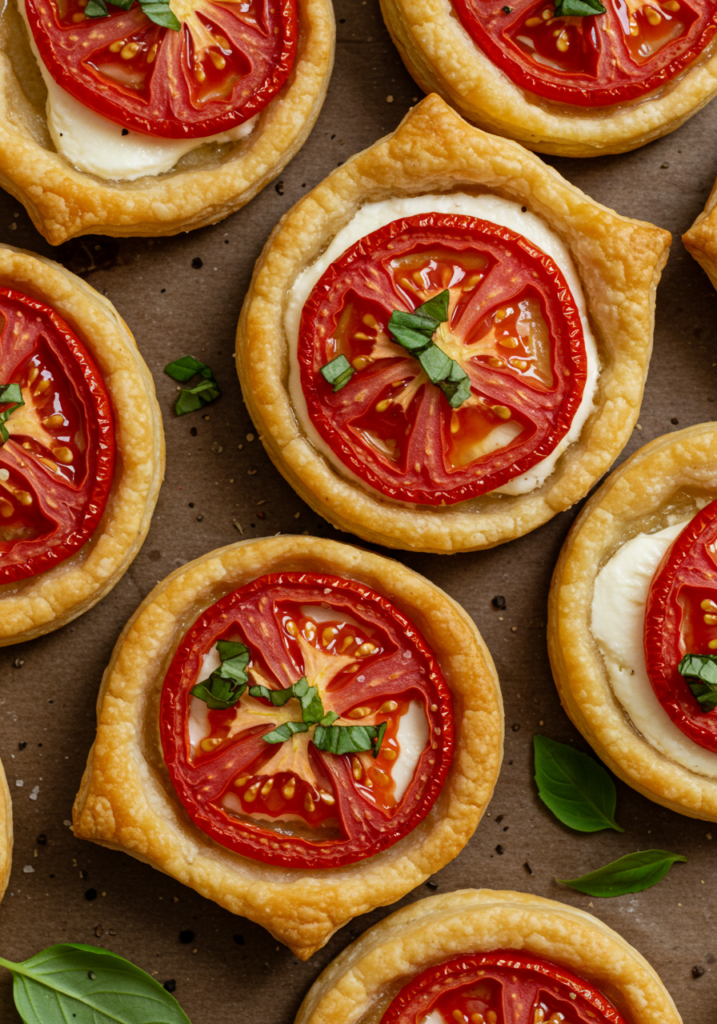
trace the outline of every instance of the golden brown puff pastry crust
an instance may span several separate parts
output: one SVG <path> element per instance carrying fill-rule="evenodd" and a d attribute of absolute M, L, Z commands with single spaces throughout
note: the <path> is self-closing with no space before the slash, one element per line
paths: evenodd
<path fill-rule="evenodd" d="M 297 0 L 299 23 L 298 47 L 295 64 L 287 84 L 261 114 L 256 127 L 245 140 L 220 146 L 213 144 L 186 155 L 171 172 L 127 182 L 110 182 L 75 169 L 52 147 L 45 115 L 46 90 L 28 43 L 26 30 L 13 3 L 6 4 L 0 17 L 0 185 L 24 205 L 38 230 L 54 245 L 81 234 L 98 233 L 120 236 L 153 236 L 170 235 L 218 222 L 246 204 L 285 167 L 306 140 L 322 106 L 333 64 L 335 28 L 331 0 Z"/>
<path fill-rule="evenodd" d="M 75 835 L 124 851 L 171 875 L 232 912 L 260 923 L 303 960 L 322 947 L 334 932 L 353 917 L 396 901 L 456 856 L 470 839 L 491 797 L 501 763 L 503 734 L 502 700 L 493 662 L 472 620 L 452 599 L 423 577 L 392 560 L 352 546 L 305 536 L 284 536 L 235 544 L 211 553 L 181 568 L 156 587 L 126 626 L 104 676 L 98 704 L 98 730 L 73 811 Z M 213 841 L 193 824 L 176 796 L 162 758 L 157 721 L 158 702 L 167 668 L 182 637 L 201 612 L 229 592 L 262 575 L 282 571 L 327 572 L 363 582 L 385 595 L 415 623 L 437 657 L 453 696 L 456 739 L 453 763 L 442 792 L 426 818 L 409 834 L 379 855 L 344 867 L 319 870 L 285 869 L 242 857 Z"/>
<path fill-rule="evenodd" d="M 554 573 L 549 600 L 548 645 L 553 673 L 563 706 L 573 722 L 612 771 L 644 796 L 679 813 L 706 820 L 717 820 L 717 780 L 691 771 L 659 752 L 634 726 L 613 692 L 603 657 L 591 632 L 591 613 L 595 579 L 599 571 L 620 546 L 637 534 L 655 532 L 675 521 L 689 519 L 705 501 L 717 498 L 717 424 L 708 422 L 658 438 L 642 448 L 609 477 L 583 509 L 566 540 Z"/>
<path fill-rule="evenodd" d="M 430 96 L 413 109 L 395 132 L 345 163 L 287 213 L 268 241 L 256 267 L 237 329 L 237 364 L 245 401 L 270 457 L 301 498 L 337 527 L 389 547 L 447 553 L 491 547 L 530 532 L 583 497 L 623 449 L 636 422 L 651 353 L 655 291 L 668 251 L 670 234 L 647 223 L 627 219 L 594 202 L 521 146 L 470 127 L 437 96 Z M 284 324 L 287 295 L 298 275 L 311 264 L 363 204 L 388 198 L 449 191 L 488 192 L 521 204 L 546 221 L 568 247 L 581 281 L 602 367 L 596 395 L 597 408 L 543 485 L 531 493 L 515 496 L 492 494 L 450 506 L 424 508 L 397 504 L 368 491 L 339 473 L 313 445 L 300 426 L 288 389 L 289 349 Z"/>
<path fill-rule="evenodd" d="M 12 807 L 10 794 L 2 762 L 0 762 L 0 899 L 2 899 L 7 886 L 11 869 L 13 837 Z"/>
<path fill-rule="evenodd" d="M 630 151 L 674 130 L 704 106 L 717 93 L 717 54 L 713 47 L 690 68 L 663 89 L 637 101 L 592 109 L 551 103 L 519 87 L 481 51 L 453 11 L 451 0 L 380 0 L 384 20 L 406 66 L 422 91 L 438 93 L 465 117 L 482 128 L 516 140 L 539 152 L 574 157 L 588 157 Z"/>
<path fill-rule="evenodd" d="M 661 980 L 646 960 L 618 934 L 593 916 L 565 904 L 519 892 L 468 889 L 422 899 L 386 918 L 353 943 L 324 970 L 307 994 L 294 1024 L 377 1024 L 395 995 L 414 977 L 430 967 L 458 956 L 507 948 L 526 951 L 567 968 L 593 984 L 618 1008 L 631 1024 L 681 1024 L 681 1018 Z"/>
<path fill-rule="evenodd" d="M 713 286 L 717 289 L 717 180 L 708 199 L 703 212 L 699 214 L 692 226 L 682 237 L 685 247 L 696 260 L 707 274 Z"/>
<path fill-rule="evenodd" d="M 87 611 L 111 590 L 131 564 L 146 536 L 164 473 L 164 434 L 152 378 L 129 329 L 110 302 L 79 278 L 54 262 L 8 246 L 0 246 L 0 286 L 16 289 L 48 305 L 68 323 L 91 354 L 103 378 L 111 403 L 115 428 L 116 462 L 113 482 L 104 515 L 89 541 L 77 552 L 53 568 L 34 577 L 0 586 L 0 646 L 29 640 L 56 629 Z"/>

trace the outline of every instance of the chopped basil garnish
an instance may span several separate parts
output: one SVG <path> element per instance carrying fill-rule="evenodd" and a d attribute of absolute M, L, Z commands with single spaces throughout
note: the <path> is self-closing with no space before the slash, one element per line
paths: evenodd
<path fill-rule="evenodd" d="M 249 649 L 243 643 L 219 640 L 216 645 L 221 661 L 220 667 L 213 672 L 207 680 L 194 686 L 191 691 L 192 695 L 205 702 L 210 709 L 228 709 L 237 703 L 246 689 L 248 681 L 246 670 L 250 657 Z"/>
<path fill-rule="evenodd" d="M 691 691 L 699 703 L 702 711 L 706 713 L 714 710 L 717 706 L 717 656 L 711 655 L 703 655 L 687 654 L 681 660 L 678 667 L 679 673 L 685 677 Z"/>
<path fill-rule="evenodd" d="M 309 727 L 306 724 L 292 721 L 281 725 L 271 732 L 264 734 L 263 739 L 270 744 L 280 743 L 290 739 L 293 734 L 307 732 Z"/>
<path fill-rule="evenodd" d="M 352 725 L 352 726 L 317 725 L 313 738 L 314 745 L 321 750 L 339 755 L 373 750 L 374 759 L 378 756 L 383 738 L 387 727 L 387 721 L 375 726 Z"/>
<path fill-rule="evenodd" d="M 411 354 L 417 358 L 430 381 L 441 389 L 452 408 L 458 408 L 471 396 L 470 379 L 461 366 L 431 340 L 439 326 L 448 319 L 449 290 L 446 289 L 418 307 L 413 313 L 394 310 L 389 320 L 388 328 L 395 340 Z"/>
<path fill-rule="evenodd" d="M 186 383 L 198 374 L 203 379 L 192 388 L 182 388 L 175 404 L 175 413 L 179 416 L 198 410 L 220 397 L 221 393 L 215 380 L 212 370 L 205 364 L 191 356 L 186 356 L 167 365 L 163 371 L 179 383 Z"/>
<path fill-rule="evenodd" d="M 308 725 L 320 722 L 325 714 L 323 704 L 317 686 L 309 687 L 306 677 L 303 677 L 287 689 L 271 690 L 263 686 L 254 686 L 249 689 L 250 696 L 267 698 L 274 706 L 284 706 L 292 697 L 299 700 L 302 708 L 302 721 Z"/>
<path fill-rule="evenodd" d="M 556 0 L 554 17 L 576 17 L 592 16 L 606 13 L 606 9 L 599 0 Z"/>
<path fill-rule="evenodd" d="M 168 0 L 139 0 L 143 13 L 155 24 L 177 31 L 181 30 L 181 25 L 169 5 Z M 106 17 L 109 13 L 107 3 L 125 10 L 129 10 L 135 0 L 89 0 L 84 10 L 87 17 L 94 18 Z"/>
<path fill-rule="evenodd" d="M 327 382 L 333 385 L 333 391 L 336 392 L 342 388 L 349 382 L 355 371 L 344 354 L 340 355 L 321 368 L 321 373 Z"/>
<path fill-rule="evenodd" d="M 5 424 L 14 410 L 25 404 L 23 399 L 20 385 L 16 383 L 0 385 L 0 404 L 12 403 L 11 407 L 0 413 L 0 445 L 8 441 L 10 436 Z"/>

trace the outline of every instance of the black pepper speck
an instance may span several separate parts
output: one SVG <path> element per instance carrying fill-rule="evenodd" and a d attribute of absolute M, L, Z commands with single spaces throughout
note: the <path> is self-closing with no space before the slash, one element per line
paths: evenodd
<path fill-rule="evenodd" d="M 173 979 L 169 979 L 163 983 L 164 989 L 170 993 L 174 993 L 176 989 L 176 981 Z"/>
<path fill-rule="evenodd" d="M 24 750 L 27 746 L 27 742 L 25 741 L 20 741 L 18 744 L 18 749 L 20 750 Z"/>
<path fill-rule="evenodd" d="M 36 839 L 36 843 L 40 845 L 47 845 L 48 841 L 48 838 L 46 834 L 42 833 L 42 834 L 38 835 Z"/>
<path fill-rule="evenodd" d="M 506 599 L 503 595 L 498 595 L 493 598 L 491 603 L 496 609 L 501 610 L 505 610 L 507 606 Z"/>
<path fill-rule="evenodd" d="M 182 930 L 179 935 L 179 941 L 184 944 L 190 944 L 194 939 L 194 933 L 190 930 Z"/>
<path fill-rule="evenodd" d="M 438 884 L 434 882 L 430 881 L 426 881 L 426 885 L 430 890 L 434 891 L 438 889 Z"/>
<path fill-rule="evenodd" d="M 243 935 L 238 934 L 233 936 L 233 938 L 234 942 L 238 945 L 243 945 L 245 944 L 245 940 L 243 936 Z"/>
<path fill-rule="evenodd" d="M 503 855 L 504 851 L 504 849 L 500 844 L 495 847 L 495 852 L 499 855 Z"/>
<path fill-rule="evenodd" d="M 693 978 L 699 978 L 705 974 L 705 969 L 700 966 L 694 966 L 691 971 Z"/>
<path fill-rule="evenodd" d="M 192 259 L 191 265 L 193 269 L 201 269 L 203 266 L 203 261 L 200 257 L 196 257 Z"/>
<path fill-rule="evenodd" d="M 97 897 L 97 892 L 94 888 L 90 888 L 85 892 L 84 897 L 88 901 L 94 901 Z"/>

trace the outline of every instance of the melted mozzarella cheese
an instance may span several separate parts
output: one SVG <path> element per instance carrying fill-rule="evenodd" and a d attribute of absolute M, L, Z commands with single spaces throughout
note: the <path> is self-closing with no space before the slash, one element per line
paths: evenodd
<path fill-rule="evenodd" d="M 314 287 L 327 268 L 358 240 L 397 219 L 432 212 L 470 216 L 486 220 L 518 232 L 551 257 L 565 276 L 576 304 L 583 327 L 587 360 L 587 378 L 582 400 L 567 434 L 552 453 L 526 473 L 499 488 L 500 492 L 511 494 L 528 493 L 541 486 L 554 470 L 556 461 L 569 445 L 577 439 L 592 410 L 600 367 L 595 339 L 588 322 L 586 305 L 578 274 L 567 248 L 555 232 L 540 218 L 513 202 L 491 195 L 472 196 L 460 193 L 391 199 L 367 204 L 337 234 L 325 252 L 297 278 L 289 293 L 284 322 L 290 350 L 290 392 L 294 409 L 307 436 L 341 474 L 368 490 L 373 490 L 341 462 L 323 440 L 311 422 L 301 386 L 297 354 L 299 329 L 302 310 Z M 506 431 L 499 425 L 487 451 L 507 444 Z"/>
<path fill-rule="evenodd" d="M 27 22 L 24 0 L 20 0 L 19 9 L 25 21 L 34 55 L 37 61 L 48 92 L 46 108 L 49 132 L 57 151 L 77 169 L 105 179 L 132 181 L 145 176 L 153 176 L 170 171 L 184 154 L 205 144 L 235 141 L 248 136 L 256 125 L 256 117 L 225 133 L 204 138 L 182 139 L 159 138 L 129 130 L 86 107 L 55 82 L 40 55 Z"/>
<path fill-rule="evenodd" d="M 417 701 L 411 701 L 405 714 L 400 718 L 397 733 L 397 739 L 399 746 L 399 752 L 398 756 L 393 764 L 391 773 L 395 788 L 394 794 L 397 802 L 401 800 L 413 778 L 421 754 L 425 748 L 428 740 L 428 725 L 422 705 Z"/>
<path fill-rule="evenodd" d="M 191 756 L 194 756 L 197 747 L 203 738 L 208 736 L 211 730 L 208 719 L 208 704 L 194 696 L 191 699 L 189 725 L 189 733 L 191 752 Z M 222 664 L 217 647 L 215 645 L 203 658 L 203 662 L 195 685 L 205 681 Z"/>
<path fill-rule="evenodd" d="M 433 1010 L 430 1014 L 422 1019 L 421 1024 L 446 1024 L 445 1019 L 441 1013 L 437 1010 Z"/>
<path fill-rule="evenodd" d="M 701 775 L 717 778 L 717 754 L 701 747 L 688 738 L 671 720 L 655 695 L 646 668 L 643 640 L 646 601 L 651 581 L 665 553 L 689 520 L 685 520 L 652 534 L 641 534 L 626 542 L 603 567 L 596 578 L 592 606 L 592 632 L 604 658 L 611 686 L 618 700 L 637 729 L 650 744 L 662 754 L 684 767 Z"/>

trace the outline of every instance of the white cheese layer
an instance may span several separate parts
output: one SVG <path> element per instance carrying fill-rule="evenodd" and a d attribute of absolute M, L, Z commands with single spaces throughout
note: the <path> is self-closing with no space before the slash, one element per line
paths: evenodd
<path fill-rule="evenodd" d="M 513 202 L 491 195 L 472 196 L 460 193 L 391 199 L 365 205 L 346 226 L 339 231 L 325 252 L 297 278 L 289 293 L 284 322 L 290 350 L 290 392 L 295 412 L 309 439 L 340 473 L 368 490 L 372 490 L 342 463 L 323 440 L 311 422 L 301 386 L 297 354 L 299 329 L 302 310 L 314 287 L 329 266 L 360 239 L 397 219 L 433 212 L 469 216 L 486 220 L 518 232 L 551 257 L 564 274 L 578 309 L 584 331 L 587 360 L 587 378 L 582 400 L 567 434 L 552 453 L 526 473 L 498 489 L 501 493 L 516 494 L 528 493 L 541 486 L 554 470 L 556 461 L 568 446 L 577 439 L 591 412 L 600 369 L 596 343 L 588 322 L 585 300 L 577 271 L 566 246 L 542 219 Z M 505 443 L 502 432 L 495 448 Z"/>
<path fill-rule="evenodd" d="M 208 717 L 208 704 L 192 695 L 190 707 L 189 732 L 191 756 L 194 757 L 198 744 L 211 732 Z M 203 658 L 203 663 L 194 686 L 205 681 L 222 664 L 216 644 Z"/>
<path fill-rule="evenodd" d="M 428 725 L 423 706 L 417 701 L 411 701 L 405 714 L 400 718 L 396 737 L 399 745 L 399 753 L 392 767 L 391 774 L 395 787 L 394 793 L 396 801 L 400 802 L 412 780 L 420 757 L 428 741 Z"/>
<path fill-rule="evenodd" d="M 421 1024 L 446 1024 L 445 1018 L 443 1016 L 438 1010 L 434 1010 L 421 1021 Z"/>
<path fill-rule="evenodd" d="M 33 53 L 37 61 L 48 91 L 46 110 L 50 136 L 58 152 L 76 169 L 109 180 L 122 180 L 131 181 L 146 176 L 155 176 L 171 170 L 183 155 L 206 144 L 236 141 L 249 135 L 256 124 L 256 117 L 222 134 L 203 138 L 185 139 L 171 139 L 155 137 L 129 130 L 91 110 L 72 96 L 54 81 L 36 46 L 26 17 L 24 0 L 19 0 L 19 9 L 25 21 Z"/>
<path fill-rule="evenodd" d="M 651 746 L 684 768 L 705 776 L 717 777 L 717 753 L 706 750 L 691 740 L 672 722 L 656 696 L 650 682 L 645 661 L 643 639 L 646 602 L 651 581 L 666 551 L 686 525 L 687 520 L 652 534 L 641 534 L 626 542 L 605 565 L 596 578 L 592 608 L 592 632 L 604 658 L 610 683 L 618 700 L 635 726 Z"/>

